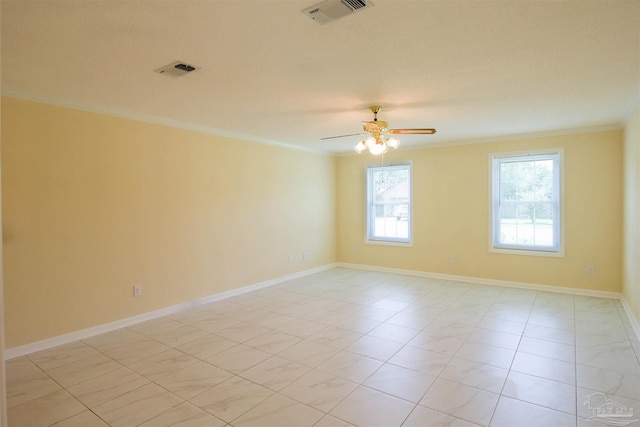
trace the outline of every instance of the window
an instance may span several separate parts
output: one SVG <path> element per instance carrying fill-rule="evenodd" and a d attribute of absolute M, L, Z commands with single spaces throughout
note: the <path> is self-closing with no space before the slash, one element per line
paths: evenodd
<path fill-rule="evenodd" d="M 381 165 L 371 165 L 367 167 L 367 242 L 404 243 L 411 243 L 411 163 L 405 163 L 401 164 Z"/>
<path fill-rule="evenodd" d="M 537 152 L 525 154 L 501 154 L 492 156 L 492 250 L 534 251 L 540 253 L 561 253 L 561 221 L 560 184 L 562 151 L 556 150 L 551 152 Z"/>

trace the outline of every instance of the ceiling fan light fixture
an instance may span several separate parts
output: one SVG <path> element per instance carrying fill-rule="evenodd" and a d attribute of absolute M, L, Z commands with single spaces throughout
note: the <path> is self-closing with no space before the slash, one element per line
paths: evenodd
<path fill-rule="evenodd" d="M 382 141 L 380 141 L 380 142 L 369 148 L 370 153 L 374 155 L 379 155 L 387 152 L 387 145 Z"/>
<path fill-rule="evenodd" d="M 359 154 L 366 150 L 367 148 L 365 141 L 360 141 L 354 148 L 355 152 Z"/>
<path fill-rule="evenodd" d="M 396 149 L 400 147 L 400 141 L 394 137 L 387 137 L 388 134 L 407 134 L 412 135 L 429 134 L 433 134 L 437 131 L 432 128 L 396 129 L 389 128 L 388 123 L 384 121 L 378 120 L 377 115 L 381 108 L 380 106 L 371 106 L 370 109 L 374 116 L 373 121 L 363 121 L 363 133 L 343 135 L 321 138 L 322 140 L 346 137 L 360 135 L 368 135 L 367 139 L 359 141 L 353 149 L 359 154 L 368 149 L 371 154 L 375 155 L 379 155 L 387 152 L 389 147 Z"/>
<path fill-rule="evenodd" d="M 387 152 L 389 147 L 396 149 L 400 146 L 400 142 L 398 139 L 391 137 L 383 139 L 380 135 L 371 135 L 365 140 L 361 140 L 354 146 L 354 150 L 359 154 L 368 149 L 372 155 L 378 155 L 383 154 Z"/>

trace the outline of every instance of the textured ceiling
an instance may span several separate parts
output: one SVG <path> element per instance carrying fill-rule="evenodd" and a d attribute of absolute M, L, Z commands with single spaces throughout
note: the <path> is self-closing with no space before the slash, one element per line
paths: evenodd
<path fill-rule="evenodd" d="M 277 143 L 330 152 L 350 151 L 358 137 L 321 141 L 321 137 L 360 132 L 362 120 L 372 120 L 368 107 L 377 103 L 384 107 L 379 116 L 394 128 L 436 127 L 437 135 L 402 136 L 403 146 L 472 142 L 533 133 L 619 126 L 638 103 L 640 91 L 640 1 L 612 0 L 554 1 L 550 0 L 484 1 L 373 0 L 375 6 L 322 26 L 300 12 L 316 0 L 153 0 L 137 1 L 93 0 L 3 0 L 1 4 L 2 90 L 7 94 L 143 118 L 253 140 Z M 202 68 L 178 79 L 152 72 L 178 59 Z"/>

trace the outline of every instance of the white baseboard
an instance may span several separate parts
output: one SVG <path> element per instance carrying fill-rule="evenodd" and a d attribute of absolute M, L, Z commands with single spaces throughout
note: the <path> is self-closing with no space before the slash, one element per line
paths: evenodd
<path fill-rule="evenodd" d="M 447 280 L 461 281 L 471 283 L 504 287 L 524 289 L 547 292 L 562 293 L 576 295 L 615 299 L 620 301 L 636 335 L 636 339 L 640 342 L 640 325 L 634 315 L 622 293 L 614 292 L 591 290 L 521 282 L 502 281 L 502 280 L 453 275 L 401 269 L 358 264 L 344 263 L 337 263 L 337 266 L 348 268 L 372 271 L 387 272 L 391 273 Z"/>
<path fill-rule="evenodd" d="M 623 294 L 620 300 L 623 308 L 631 324 L 632 328 L 636 335 L 637 340 L 640 341 L 640 324 L 635 317 L 633 312 L 626 299 Z"/>
<path fill-rule="evenodd" d="M 8 360 L 94 336 L 199 306 L 256 290 L 268 287 L 336 267 L 341 267 L 361 270 L 376 271 L 447 280 L 461 281 L 478 284 L 496 286 L 587 296 L 610 298 L 620 300 L 639 342 L 640 340 L 640 325 L 635 317 L 627 302 L 621 293 L 581 289 L 531 283 L 506 281 L 491 279 L 400 269 L 348 263 L 334 263 L 265 281 L 164 308 L 150 312 L 81 330 L 20 346 L 4 350 L 4 358 Z"/>
<path fill-rule="evenodd" d="M 140 323 L 188 309 L 267 287 L 336 267 L 338 264 L 328 264 L 323 266 L 264 281 L 232 290 L 216 294 L 142 314 L 108 323 L 58 336 L 28 344 L 4 350 L 4 359 L 8 360 L 69 343 Z"/>
<path fill-rule="evenodd" d="M 367 265 L 343 263 L 338 263 L 338 266 L 349 268 L 402 274 L 414 276 L 457 281 L 479 284 L 532 290 L 559 293 L 606 298 L 617 299 L 621 299 L 621 294 L 616 292 L 601 291 L 564 287 L 523 282 L 504 281 L 502 280 L 481 278 L 468 276 L 463 276 L 401 269 L 381 267 Z"/>

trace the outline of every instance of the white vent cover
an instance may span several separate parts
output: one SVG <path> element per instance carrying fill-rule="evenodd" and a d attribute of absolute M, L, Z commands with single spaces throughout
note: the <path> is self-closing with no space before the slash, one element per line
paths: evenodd
<path fill-rule="evenodd" d="M 325 0 L 323 2 L 302 10 L 302 12 L 318 23 L 322 25 L 358 11 L 375 6 L 370 0 Z"/>
<path fill-rule="evenodd" d="M 174 77 L 179 77 L 199 69 L 201 68 L 191 65 L 187 64 L 181 61 L 177 61 L 173 63 L 156 70 L 155 72 L 169 76 Z"/>

